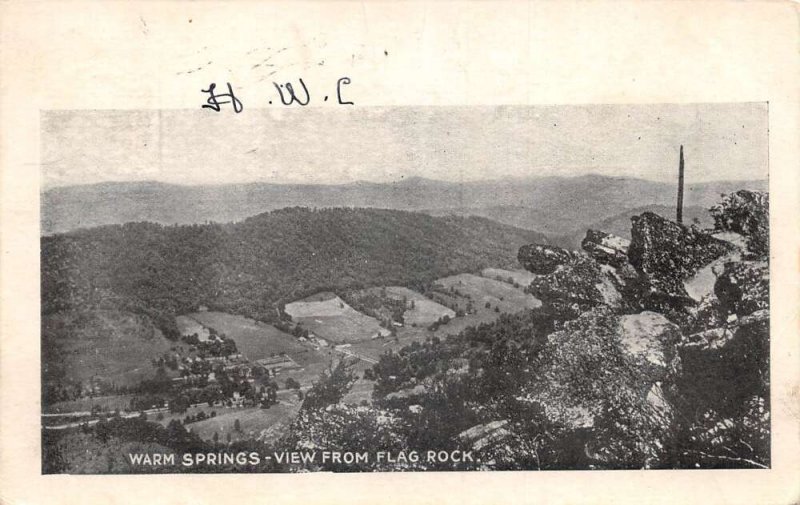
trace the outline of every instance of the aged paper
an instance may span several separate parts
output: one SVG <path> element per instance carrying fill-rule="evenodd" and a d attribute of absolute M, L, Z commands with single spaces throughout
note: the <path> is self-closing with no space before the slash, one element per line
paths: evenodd
<path fill-rule="evenodd" d="M 10 503 L 194 503 L 262 500 L 280 503 L 793 503 L 800 500 L 798 453 L 798 112 L 797 7 L 791 3 L 676 2 L 324 3 L 240 2 L 5 2 L 2 7 L 2 170 L 0 404 L 0 500 Z"/>

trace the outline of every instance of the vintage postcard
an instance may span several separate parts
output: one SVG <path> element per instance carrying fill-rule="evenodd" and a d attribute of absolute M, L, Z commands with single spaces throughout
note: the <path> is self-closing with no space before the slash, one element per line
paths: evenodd
<path fill-rule="evenodd" d="M 798 30 L 778 21 L 796 10 L 788 4 L 710 4 L 694 13 L 687 4 L 510 3 L 505 14 L 479 3 L 460 4 L 449 30 L 447 10 L 427 4 L 304 4 L 306 18 L 279 3 L 84 5 L 101 23 L 92 24 L 57 2 L 49 12 L 12 3 L 2 6 L 9 19 L 32 22 L 27 30 L 4 22 L 3 81 L 27 79 L 31 105 L 15 105 L 14 84 L 3 86 L 3 146 L 21 140 L 3 160 L 3 251 L 16 251 L 3 262 L 2 477 L 7 482 L 64 483 L 64 493 L 9 484 L 8 503 L 72 503 L 85 485 L 84 501 L 191 503 L 245 499 L 261 486 L 276 502 L 334 503 L 358 485 L 365 503 L 510 503 L 538 485 L 547 502 L 791 502 L 798 499 L 797 466 L 797 88 L 797 65 L 776 54 L 765 64 L 759 34 L 768 28 L 795 48 Z M 671 43 L 661 65 L 643 60 L 653 44 L 627 46 L 594 16 L 616 16 L 624 4 L 640 12 L 624 17 L 632 44 L 661 18 L 658 35 Z M 687 66 L 740 77 L 740 87 L 701 75 L 703 93 L 662 82 L 662 68 L 688 54 Z M 616 69 L 589 66 L 594 54 L 556 19 L 559 11 L 586 25 Z M 569 86 L 590 90 L 611 71 L 624 76 L 628 92 L 568 93 Z M 680 35 L 696 34 L 695 14 L 708 21 L 710 34 L 739 44 L 730 49 L 704 39 L 681 43 Z M 557 63 L 538 47 L 550 35 L 573 42 Z M 26 39 L 41 57 L 35 65 L 21 60 Z M 10 118 L 26 115 L 19 130 L 6 134 Z M 386 494 L 414 483 L 426 492 Z M 593 491 L 554 491 L 581 483 Z M 691 491 L 711 481 L 717 492 Z M 182 497 L 178 482 L 197 484 Z M 147 498 L 142 487 L 165 494 Z"/>

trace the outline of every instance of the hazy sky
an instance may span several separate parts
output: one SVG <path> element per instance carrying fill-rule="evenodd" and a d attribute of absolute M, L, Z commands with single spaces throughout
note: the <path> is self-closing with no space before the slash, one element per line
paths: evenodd
<path fill-rule="evenodd" d="M 449 107 L 342 107 L 247 109 L 237 115 L 228 109 L 218 113 L 207 109 L 148 111 L 51 111 L 42 113 L 42 171 L 44 187 L 109 181 L 148 180 L 187 184 L 246 182 L 344 183 L 359 180 L 381 182 L 416 176 L 455 181 L 529 176 L 599 174 L 671 181 L 676 178 L 679 145 L 684 144 L 687 182 L 767 178 L 768 127 L 767 104 L 760 104 Z"/>

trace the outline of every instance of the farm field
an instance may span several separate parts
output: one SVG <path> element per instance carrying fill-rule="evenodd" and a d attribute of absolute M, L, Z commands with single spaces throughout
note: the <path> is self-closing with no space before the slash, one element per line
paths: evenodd
<path fill-rule="evenodd" d="M 285 312 L 290 315 L 292 319 L 313 334 L 334 344 L 353 342 L 369 339 L 378 334 L 388 334 L 387 330 L 381 328 L 378 321 L 355 310 L 337 296 L 330 297 L 328 293 L 323 293 L 285 305 Z M 320 300 L 314 298 L 324 295 L 325 299 Z"/>
<path fill-rule="evenodd" d="M 372 394 L 375 382 L 361 378 L 355 382 L 355 383 L 343 398 L 342 397 L 341 403 L 353 405 L 359 405 L 363 402 L 372 403 Z"/>
<path fill-rule="evenodd" d="M 273 441 L 283 435 L 299 409 L 299 404 L 291 405 L 280 403 L 265 409 L 255 407 L 236 409 L 218 409 L 216 417 L 190 424 L 186 427 L 205 440 L 212 440 L 215 432 L 219 434 L 219 441 L 223 442 L 227 441 L 227 434 L 231 433 L 231 441 L 254 439 L 269 442 Z M 234 427 L 236 420 L 240 421 L 241 431 L 236 431 Z"/>
<path fill-rule="evenodd" d="M 455 317 L 455 312 L 447 307 L 433 301 L 421 294 L 408 288 L 395 286 L 390 286 L 385 289 L 388 296 L 401 301 L 404 298 L 408 301 L 407 308 L 403 315 L 403 318 L 406 325 L 411 325 L 426 326 L 431 324 L 446 315 L 450 318 Z M 414 308 L 410 307 L 412 300 L 414 303 Z"/>
<path fill-rule="evenodd" d="M 295 380 L 300 383 L 303 387 L 311 385 L 318 380 L 322 372 L 327 369 L 330 363 L 340 358 L 332 353 L 332 351 L 321 351 L 317 354 L 324 360 L 318 362 L 310 363 L 301 368 L 289 368 L 281 370 L 275 379 L 281 388 L 285 388 L 285 381 L 290 378 Z"/>
<path fill-rule="evenodd" d="M 516 288 L 511 284 L 471 274 L 460 274 L 436 280 L 434 285 L 451 297 L 460 298 L 459 308 L 465 308 L 465 300 L 471 301 L 474 308 L 484 308 L 488 303 L 493 310 L 496 306 L 500 312 L 515 313 L 524 310 L 536 308 L 541 306 L 541 302 L 530 294 L 525 292 L 522 288 Z"/>
<path fill-rule="evenodd" d="M 210 333 L 208 329 L 197 321 L 192 315 L 181 315 L 176 317 L 176 323 L 179 331 L 182 336 L 189 336 L 196 334 L 200 341 L 207 341 L 210 337 Z"/>
<path fill-rule="evenodd" d="M 439 326 L 433 334 L 439 338 L 443 339 L 449 336 L 455 336 L 464 330 L 469 327 L 475 327 L 481 324 L 490 323 L 498 319 L 502 314 L 481 307 L 476 313 L 470 314 L 450 320 L 447 324 Z"/>
<path fill-rule="evenodd" d="M 531 284 L 537 276 L 531 272 L 524 270 L 510 270 L 495 268 L 488 268 L 481 271 L 481 276 L 484 277 L 497 280 L 511 284 L 516 283 L 523 289 Z M 513 282 L 509 282 L 510 279 Z"/>
<path fill-rule="evenodd" d="M 44 369 L 43 381 L 53 383 L 76 381 L 85 383 L 94 379 L 122 386 L 133 386 L 145 379 L 152 378 L 155 372 L 150 360 L 169 352 L 172 345 L 154 325 L 148 317 L 124 311 L 108 310 L 92 310 L 81 314 L 73 313 L 58 313 L 45 315 L 42 319 L 43 348 L 50 365 Z"/>
<path fill-rule="evenodd" d="M 49 414 L 76 412 L 90 412 L 95 406 L 104 412 L 110 412 L 116 410 L 124 411 L 130 409 L 130 401 L 134 395 L 110 395 L 108 396 L 100 396 L 88 398 L 82 398 L 74 400 L 58 402 L 44 406 L 44 413 Z"/>
<path fill-rule="evenodd" d="M 199 323 L 231 338 L 236 342 L 237 349 L 251 361 L 269 357 L 276 354 L 285 353 L 301 366 L 324 361 L 323 357 L 310 346 L 303 345 L 298 339 L 291 335 L 283 332 L 273 326 L 240 316 L 221 312 L 199 312 L 188 315 Z"/>

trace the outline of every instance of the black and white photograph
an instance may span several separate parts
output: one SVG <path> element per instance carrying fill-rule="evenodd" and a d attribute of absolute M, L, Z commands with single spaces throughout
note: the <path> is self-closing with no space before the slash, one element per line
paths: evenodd
<path fill-rule="evenodd" d="M 742 469 L 771 469 L 769 149 L 770 105 L 766 102 L 549 105 L 360 106 L 342 79 L 330 96 L 336 107 L 284 106 L 277 100 L 302 94 L 298 83 L 289 95 L 276 84 L 276 106 L 237 101 L 235 85 L 197 86 L 197 108 L 44 110 L 40 113 L 41 473 L 46 474 L 110 474 Z"/>

